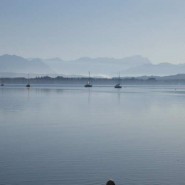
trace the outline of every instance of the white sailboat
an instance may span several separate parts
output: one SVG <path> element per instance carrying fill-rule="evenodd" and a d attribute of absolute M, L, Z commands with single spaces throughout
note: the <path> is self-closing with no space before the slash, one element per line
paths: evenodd
<path fill-rule="evenodd" d="M 113 87 L 116 88 L 122 88 L 120 81 L 121 81 L 120 76 L 120 72 L 119 74 L 118 83 Z"/>
<path fill-rule="evenodd" d="M 90 82 L 90 71 L 89 73 L 89 77 L 87 83 L 83 86 L 86 87 L 92 87 L 92 84 Z"/>
<path fill-rule="evenodd" d="M 28 75 L 28 79 L 26 87 L 30 88 L 28 87 L 32 86 L 30 85 L 29 74 Z"/>

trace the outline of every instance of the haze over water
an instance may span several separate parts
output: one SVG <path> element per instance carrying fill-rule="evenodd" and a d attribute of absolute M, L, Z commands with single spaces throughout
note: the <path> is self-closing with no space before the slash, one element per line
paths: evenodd
<path fill-rule="evenodd" d="M 102 185 L 110 178 L 114 179 L 117 185 L 149 185 L 179 185 L 184 184 L 185 180 L 185 121 L 185 87 L 155 87 L 147 86 L 143 87 L 135 86 L 131 86 L 118 90 L 111 87 L 104 88 L 100 87 L 94 87 L 90 89 L 86 89 L 82 87 L 41 87 L 33 87 L 28 90 L 24 87 L 0 87 L 0 185 L 10 185 L 14 184 L 21 185 Z"/>

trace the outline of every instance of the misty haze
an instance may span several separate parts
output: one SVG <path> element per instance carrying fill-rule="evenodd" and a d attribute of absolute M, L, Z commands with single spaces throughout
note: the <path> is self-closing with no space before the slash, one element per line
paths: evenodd
<path fill-rule="evenodd" d="M 152 64 L 150 60 L 142 56 L 138 55 L 127 57 L 121 59 L 111 58 L 90 58 L 86 57 L 68 61 L 63 60 L 59 58 L 45 59 L 38 58 L 32 59 L 24 58 L 20 56 L 12 55 L 2 55 L 0 58 L 0 73 L 1 77 L 20 77 L 27 76 L 28 73 L 34 76 L 44 75 L 55 76 L 59 75 L 68 76 L 87 76 L 88 71 L 92 72 L 94 76 L 103 77 L 111 77 L 118 76 L 118 71 L 122 77 L 131 76 L 156 75 L 160 76 L 182 74 L 185 70 L 185 64 L 172 64 L 168 63 Z"/>
<path fill-rule="evenodd" d="M 181 0 L 71 0 L 33 0 L 29 1 L 21 0 L 0 0 L 0 141 L 0 185 L 185 185 L 185 51 L 185 1 Z"/>

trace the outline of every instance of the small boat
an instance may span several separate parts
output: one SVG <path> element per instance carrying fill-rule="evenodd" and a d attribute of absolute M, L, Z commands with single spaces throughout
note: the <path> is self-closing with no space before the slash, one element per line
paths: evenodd
<path fill-rule="evenodd" d="M 90 73 L 89 71 L 89 75 L 88 82 L 83 86 L 86 87 L 92 87 L 92 84 L 90 82 Z"/>
<path fill-rule="evenodd" d="M 1 80 L 1 86 L 4 86 L 3 80 Z"/>
<path fill-rule="evenodd" d="M 116 88 L 122 88 L 122 87 L 119 83 L 114 86 Z"/>
<path fill-rule="evenodd" d="M 26 87 L 28 88 L 31 87 L 29 78 L 29 74 L 28 73 L 28 78 Z"/>
<path fill-rule="evenodd" d="M 121 78 L 120 80 L 120 75 L 119 73 L 118 83 L 113 87 L 116 88 L 122 88 L 121 83 L 120 85 Z"/>
<path fill-rule="evenodd" d="M 84 85 L 84 87 L 92 87 L 92 83 L 91 85 L 88 80 L 87 84 Z"/>

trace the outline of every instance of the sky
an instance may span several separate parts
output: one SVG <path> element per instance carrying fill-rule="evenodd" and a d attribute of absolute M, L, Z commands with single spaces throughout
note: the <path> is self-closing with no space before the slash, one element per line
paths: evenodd
<path fill-rule="evenodd" d="M 134 55 L 141 55 L 148 58 L 154 63 L 170 62 L 171 63 L 185 63 L 185 0 L 0 0 L 0 55 L 7 54 L 14 54 L 29 58 L 49 58 L 58 57 L 69 60 L 84 57 L 108 57 L 121 58 Z"/>

